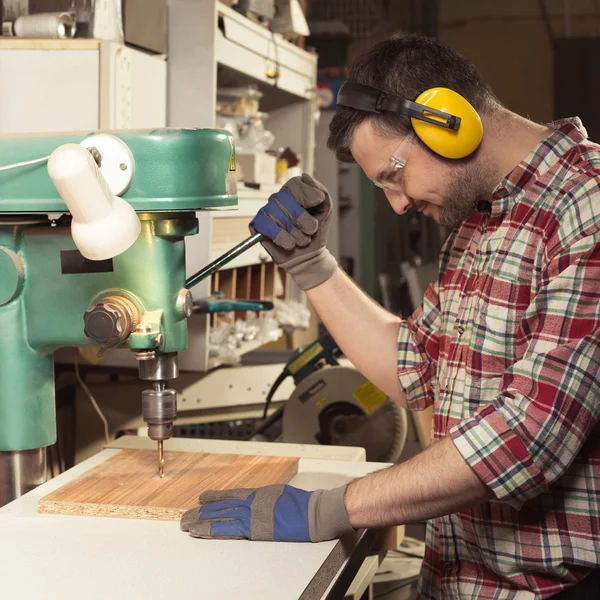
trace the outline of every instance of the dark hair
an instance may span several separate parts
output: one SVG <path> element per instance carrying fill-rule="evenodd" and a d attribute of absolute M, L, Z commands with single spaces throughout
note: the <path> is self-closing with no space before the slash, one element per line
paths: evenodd
<path fill-rule="evenodd" d="M 415 34 L 398 34 L 378 44 L 358 56 L 350 70 L 347 80 L 376 87 L 388 93 L 414 101 L 422 92 L 433 87 L 447 87 L 457 92 L 467 99 L 481 115 L 500 104 L 490 87 L 472 63 L 456 51 L 435 39 Z M 336 153 L 338 159 L 345 162 L 354 162 L 349 146 L 356 127 L 367 119 L 372 119 L 376 131 L 384 136 L 406 135 L 411 129 L 409 118 L 391 113 L 373 114 L 346 107 L 339 107 L 330 124 L 327 146 Z"/>

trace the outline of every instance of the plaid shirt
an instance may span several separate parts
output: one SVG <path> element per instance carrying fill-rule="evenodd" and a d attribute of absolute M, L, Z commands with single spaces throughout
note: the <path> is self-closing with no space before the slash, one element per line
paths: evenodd
<path fill-rule="evenodd" d="M 493 501 L 429 522 L 420 586 L 421 599 L 459 598 L 532 600 L 549 597 L 581 580 L 592 568 L 600 566 L 600 523 L 598 494 L 600 490 L 600 281 L 600 146 L 590 142 L 578 118 L 553 123 L 554 131 L 496 187 L 493 198 L 451 233 L 441 253 L 439 279 L 427 288 L 422 306 L 399 328 L 398 375 L 410 408 L 418 410 L 434 403 L 434 438 L 449 436 L 468 464 L 495 494 Z"/>

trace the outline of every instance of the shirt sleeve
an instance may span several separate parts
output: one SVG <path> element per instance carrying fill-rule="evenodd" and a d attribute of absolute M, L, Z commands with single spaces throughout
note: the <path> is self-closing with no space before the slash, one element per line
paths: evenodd
<path fill-rule="evenodd" d="M 600 235 L 579 238 L 556 254 L 543 269 L 536 295 L 523 316 L 517 339 L 527 347 L 523 358 L 510 367 L 502 377 L 497 398 L 454 427 L 449 433 L 456 447 L 473 470 L 492 490 L 498 499 L 518 508 L 525 502 L 547 490 L 551 484 L 563 475 L 585 443 L 600 418 L 600 300 Z"/>
<path fill-rule="evenodd" d="M 422 410 L 434 403 L 437 378 L 437 365 L 439 350 L 440 310 L 439 287 L 438 281 L 433 281 L 426 289 L 422 305 L 416 310 L 412 316 L 402 322 L 399 330 L 397 363 L 399 383 L 405 394 L 408 408 L 412 410 Z"/>

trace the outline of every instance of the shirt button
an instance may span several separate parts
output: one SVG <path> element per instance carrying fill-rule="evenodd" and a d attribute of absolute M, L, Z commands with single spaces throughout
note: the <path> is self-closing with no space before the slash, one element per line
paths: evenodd
<path fill-rule="evenodd" d="M 450 573 L 452 571 L 453 567 L 453 563 L 451 562 L 446 562 L 445 565 L 445 569 L 446 573 Z"/>
<path fill-rule="evenodd" d="M 477 204 L 476 209 L 478 212 L 482 214 L 491 215 L 491 203 L 486 201 L 479 201 Z"/>
<path fill-rule="evenodd" d="M 462 326 L 460 326 L 457 328 L 458 334 L 462 336 L 465 330 L 464 329 Z"/>

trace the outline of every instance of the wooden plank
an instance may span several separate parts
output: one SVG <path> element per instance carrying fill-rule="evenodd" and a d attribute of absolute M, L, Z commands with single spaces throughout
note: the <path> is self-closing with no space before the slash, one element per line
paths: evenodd
<path fill-rule="evenodd" d="M 219 291 L 221 291 L 227 299 L 234 299 L 236 295 L 237 273 L 237 269 L 225 269 L 220 271 L 219 287 Z M 235 321 L 235 315 L 233 311 L 229 313 L 220 313 L 220 317 L 225 321 L 233 325 Z"/>
<path fill-rule="evenodd" d="M 236 298 L 244 300 L 250 299 L 251 279 L 251 267 L 248 266 L 237 269 Z M 235 319 L 242 319 L 246 317 L 246 311 L 235 311 Z"/>
<path fill-rule="evenodd" d="M 289 482 L 297 472 L 299 458 L 183 452 L 165 452 L 165 476 L 162 480 L 157 476 L 156 452 L 148 450 L 124 450 L 100 465 L 64 486 L 44 497 L 38 502 L 38 513 L 162 520 L 178 520 L 185 511 L 198 505 L 198 497 L 201 491 L 253 487 Z"/>

